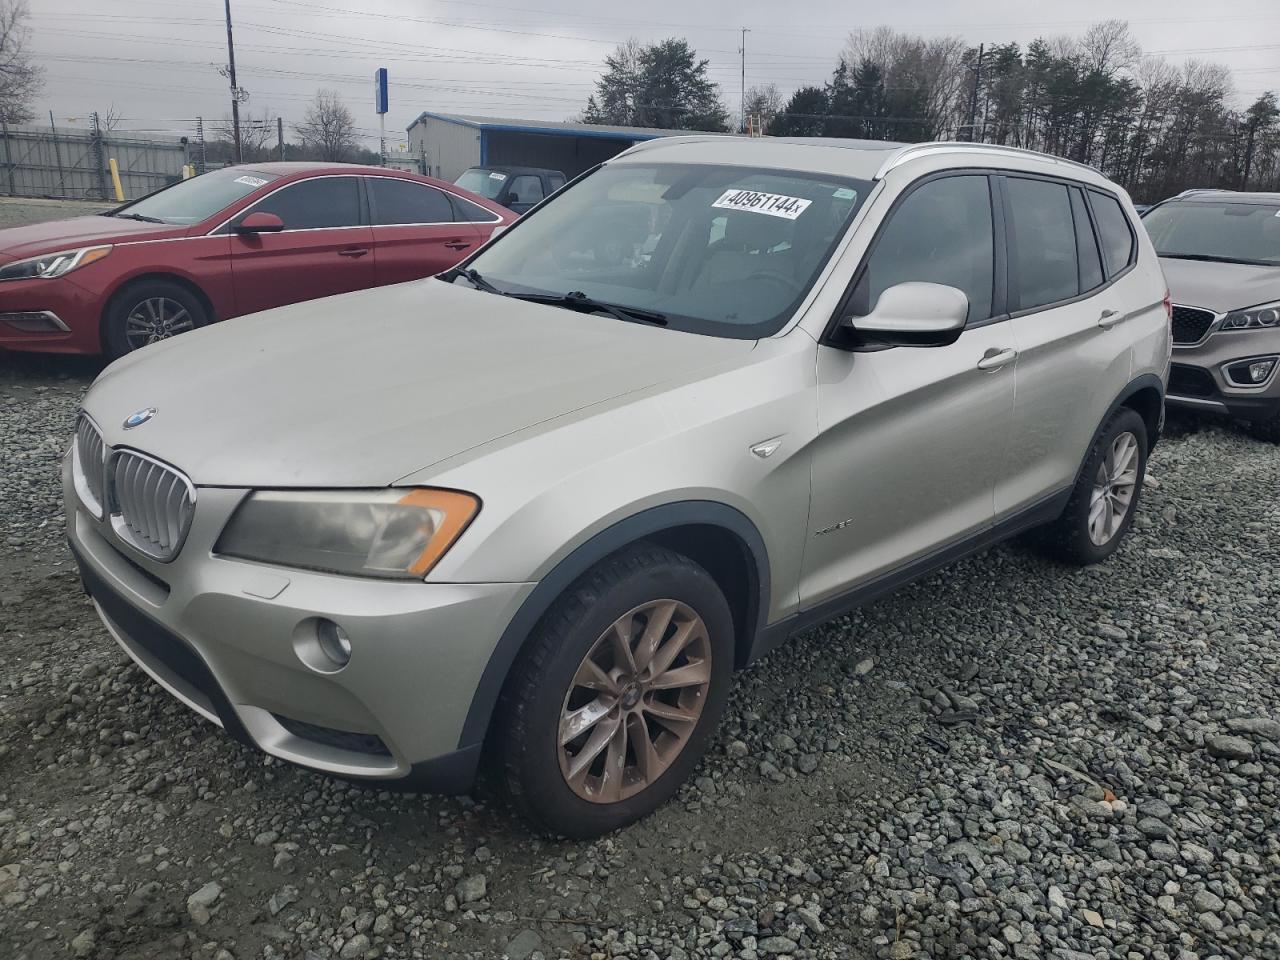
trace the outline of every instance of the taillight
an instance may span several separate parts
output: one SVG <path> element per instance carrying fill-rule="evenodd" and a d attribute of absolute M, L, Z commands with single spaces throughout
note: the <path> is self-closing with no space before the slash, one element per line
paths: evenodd
<path fill-rule="evenodd" d="M 1163 299 L 1163 304 L 1166 314 L 1167 319 L 1171 322 L 1172 318 L 1172 309 L 1171 294 L 1169 290 L 1167 289 Z"/>

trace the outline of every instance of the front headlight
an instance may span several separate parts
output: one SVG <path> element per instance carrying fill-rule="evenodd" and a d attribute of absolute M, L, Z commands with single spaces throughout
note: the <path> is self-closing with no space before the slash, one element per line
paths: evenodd
<path fill-rule="evenodd" d="M 1232 330 L 1276 328 L 1280 324 L 1280 302 L 1276 302 L 1231 312 L 1224 318 L 1220 329 L 1224 331 Z"/>
<path fill-rule="evenodd" d="M 112 249 L 111 244 L 70 250 L 46 254 L 8 264 L 0 268 L 0 280 L 11 280 L 40 278 L 44 279 L 60 277 L 78 268 L 101 259 L 108 255 Z"/>
<path fill-rule="evenodd" d="M 422 579 L 464 530 L 479 510 L 480 501 L 470 494 L 449 490 L 421 488 L 412 490 L 360 491 L 255 492 L 238 508 L 219 539 L 214 551 L 223 555 L 281 565 L 358 576 Z"/>

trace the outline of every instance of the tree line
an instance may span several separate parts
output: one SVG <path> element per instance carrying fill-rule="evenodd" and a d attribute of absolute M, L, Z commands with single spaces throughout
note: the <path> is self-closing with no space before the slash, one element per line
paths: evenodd
<path fill-rule="evenodd" d="M 751 89 L 744 111 L 754 131 L 779 136 L 845 137 L 912 142 L 955 139 L 1030 148 L 1090 164 L 1127 188 L 1137 200 L 1154 201 L 1194 186 L 1280 191 L 1280 105 L 1272 91 L 1261 95 L 1245 109 L 1235 107 L 1230 71 L 1221 65 L 1192 60 L 1179 65 L 1143 52 L 1124 21 L 1111 20 L 1093 25 L 1081 35 L 975 47 L 954 36 L 926 38 L 883 27 L 851 33 L 827 82 L 801 87 L 785 99 L 772 85 Z M 590 122 L 727 131 L 729 115 L 702 59 L 681 39 L 646 46 L 631 42 L 611 56 L 582 117 Z"/>

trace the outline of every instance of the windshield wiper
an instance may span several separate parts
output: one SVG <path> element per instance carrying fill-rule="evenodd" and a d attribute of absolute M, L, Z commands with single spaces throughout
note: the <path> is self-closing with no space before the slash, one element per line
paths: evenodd
<path fill-rule="evenodd" d="M 1206 254 L 1180 253 L 1159 253 L 1159 257 L 1197 261 L 1210 262 L 1232 263 L 1245 265 L 1266 266 L 1275 266 L 1280 265 L 1280 261 L 1229 257 Z"/>
<path fill-rule="evenodd" d="M 648 323 L 661 326 L 667 326 L 667 317 L 660 313 L 610 303 L 594 299 L 581 291 L 572 291 L 562 295 L 544 294 L 510 294 L 518 299 L 549 305 L 582 310 L 588 312 L 601 312 L 623 321 Z"/>
<path fill-rule="evenodd" d="M 129 219 L 141 222 L 162 224 L 168 222 L 158 218 L 152 217 L 135 213 L 108 213 L 107 216 L 111 216 L 122 219 Z"/>
<path fill-rule="evenodd" d="M 506 296 L 506 292 L 501 290 L 488 281 L 474 268 L 464 268 L 458 267 L 450 271 L 450 280 L 460 276 L 466 279 L 476 288 L 489 293 Z"/>

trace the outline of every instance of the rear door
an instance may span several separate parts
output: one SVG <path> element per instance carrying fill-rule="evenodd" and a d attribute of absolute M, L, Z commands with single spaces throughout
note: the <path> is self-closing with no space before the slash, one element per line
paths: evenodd
<path fill-rule="evenodd" d="M 1072 182 L 1009 172 L 1002 180 L 1008 232 L 1009 266 L 1009 309 L 1019 351 L 1014 416 L 1006 464 L 996 491 L 997 516 L 1063 493 L 1074 481 L 1088 447 L 1107 410 L 1130 380 L 1132 358 L 1123 324 L 1150 304 L 1135 304 L 1123 281 L 1135 262 L 1136 244 L 1126 218 L 1120 213 L 1122 236 L 1113 238 L 1112 250 L 1100 249 L 1094 198 L 1118 206 L 1116 199 Z"/>
<path fill-rule="evenodd" d="M 454 206 L 444 192 L 429 185 L 402 178 L 372 176 L 367 178 L 375 252 L 376 283 L 382 285 L 409 281 L 435 275 L 455 265 L 482 243 L 486 234 L 470 222 L 456 222 Z"/>
<path fill-rule="evenodd" d="M 365 216 L 361 177 L 344 175 L 315 177 L 288 184 L 246 209 L 225 230 L 231 234 L 231 265 L 238 314 L 246 314 L 287 304 L 372 287 L 375 282 L 372 231 Z M 241 234 L 234 232 L 234 223 L 251 212 L 273 213 L 281 218 L 285 228 L 279 233 Z"/>

